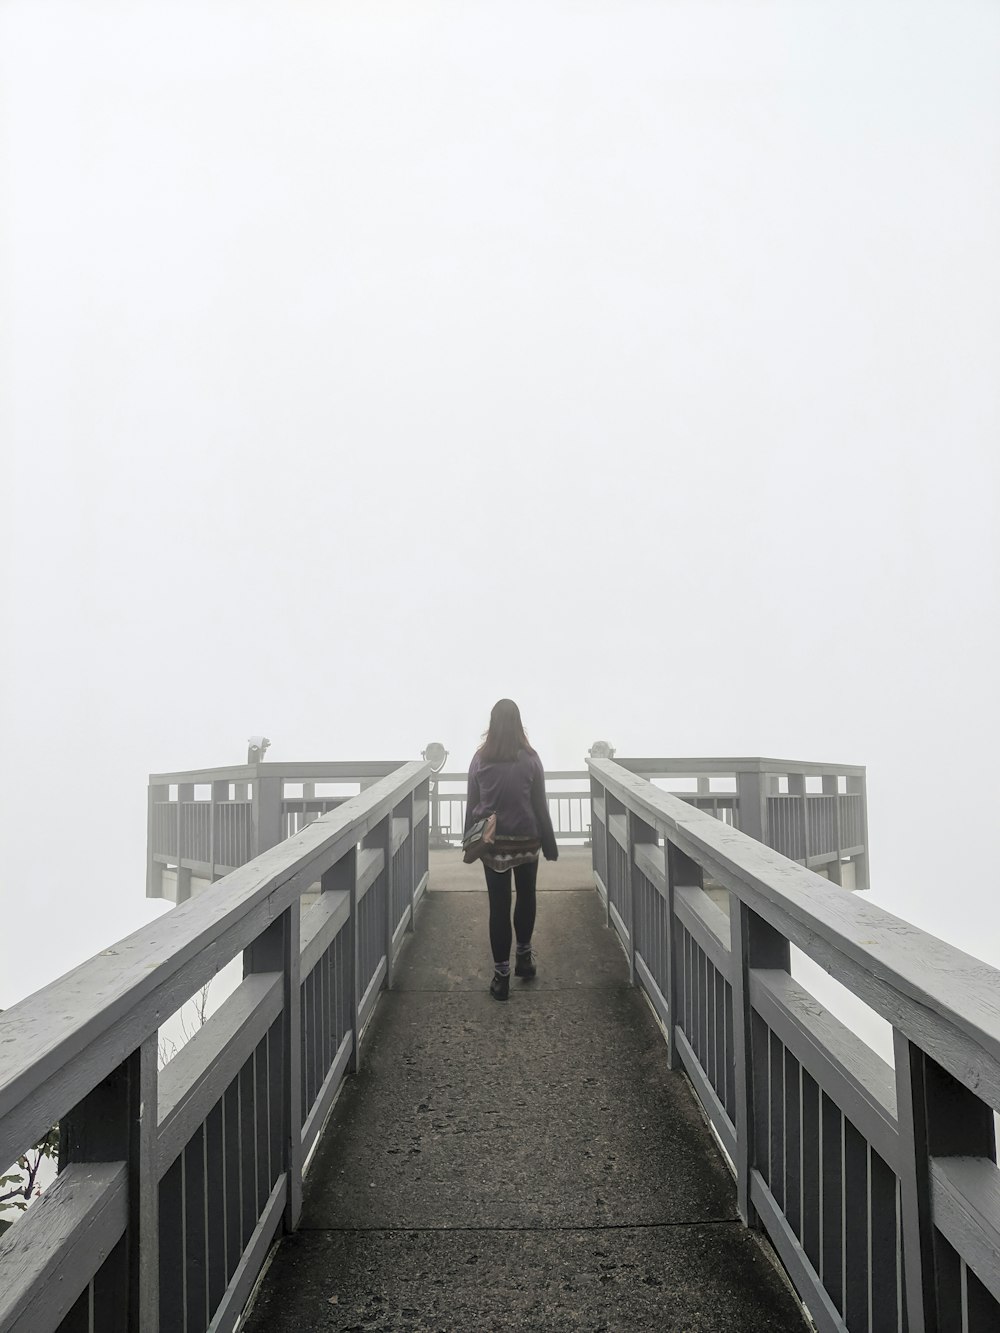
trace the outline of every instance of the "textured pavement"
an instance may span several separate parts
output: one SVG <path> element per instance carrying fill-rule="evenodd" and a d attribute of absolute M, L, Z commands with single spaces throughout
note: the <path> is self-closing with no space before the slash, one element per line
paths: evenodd
<path fill-rule="evenodd" d="M 300 1231 L 281 1242 L 246 1325 L 247 1333 L 353 1330 L 651 1330 L 800 1333 L 804 1322 L 769 1252 L 737 1220 L 734 1187 L 683 1076 L 667 1070 L 663 1038 L 641 994 L 628 986 L 626 963 L 593 888 L 587 853 L 570 851 L 539 871 L 538 980 L 513 980 L 508 1004 L 492 1001 L 482 872 L 449 852 L 432 857 L 431 888 L 397 968 L 395 988 L 381 999 L 363 1045 L 361 1072 L 348 1080 L 309 1171 Z"/>

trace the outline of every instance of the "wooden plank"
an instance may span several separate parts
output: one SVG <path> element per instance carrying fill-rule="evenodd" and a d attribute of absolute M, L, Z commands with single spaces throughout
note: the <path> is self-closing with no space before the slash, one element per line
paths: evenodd
<path fill-rule="evenodd" d="M 159 1073 L 159 1093 L 157 1174 L 161 1179 L 175 1158 L 242 1068 L 281 1011 L 282 985 L 280 974 L 276 972 L 248 974 L 234 992 Z"/>
<path fill-rule="evenodd" d="M 739 772 L 786 774 L 800 774 L 808 776 L 841 775 L 865 775 L 866 766 L 756 757 L 649 758 L 621 758 L 615 757 L 614 763 L 635 774 L 647 777 L 672 777 L 699 776 L 730 777 Z M 588 767 L 611 761 L 588 760 Z"/>
<path fill-rule="evenodd" d="M 405 937 L 409 927 L 411 908 L 407 905 L 400 921 L 395 928 L 393 933 L 391 947 L 394 960 L 395 959 L 403 945 Z"/>
<path fill-rule="evenodd" d="M 635 865 L 666 900 L 667 896 L 667 885 L 665 848 L 658 846 L 654 843 L 638 843 L 635 848 Z"/>
<path fill-rule="evenodd" d="M 333 781 L 349 782 L 362 779 L 382 778 L 391 775 L 412 761 L 402 760 L 393 761 L 359 760 L 353 761 L 294 762 L 290 763 L 266 762 L 259 764 L 246 764 L 149 775 L 149 783 L 162 785 L 191 784 L 207 784 L 214 781 L 251 782 L 255 777 L 278 778 L 284 781 L 298 782 L 311 780 L 316 782 Z"/>
<path fill-rule="evenodd" d="M 219 881 L 211 892 L 185 902 L 0 1015 L 0 1157 L 11 1161 L 56 1122 L 76 1101 L 157 1029 L 163 1013 L 172 1012 L 254 939 L 309 885 L 390 813 L 402 795 L 427 778 L 428 765 L 413 762 Z"/>
<path fill-rule="evenodd" d="M 331 1068 L 327 1072 L 313 1105 L 310 1109 L 301 1133 L 303 1160 L 307 1157 L 320 1133 L 335 1099 L 341 1083 L 346 1073 L 353 1047 L 353 1033 L 349 1030 L 341 1042 Z"/>
<path fill-rule="evenodd" d="M 348 922 L 350 914 L 350 895 L 348 890 L 332 890 L 322 893 L 317 901 L 302 914 L 300 950 L 300 969 L 303 980 L 308 976 L 325 953 L 336 936 Z"/>
<path fill-rule="evenodd" d="M 702 889 L 696 886 L 678 886 L 674 890 L 674 909 L 677 918 L 717 969 L 727 980 L 731 980 L 732 960 L 729 944 L 730 926 L 729 918 Z"/>
<path fill-rule="evenodd" d="M 994 1162 L 984 1157 L 938 1157 L 931 1160 L 930 1173 L 934 1223 L 995 1299 L 1000 1302 L 1000 1171 Z"/>
<path fill-rule="evenodd" d="M 785 1268 L 802 1302 L 807 1306 L 818 1333 L 847 1333 L 847 1327 L 840 1315 L 759 1172 L 755 1169 L 751 1171 L 750 1190 L 752 1205 Z M 877 1333 L 892 1333 L 889 1329 Z"/>
<path fill-rule="evenodd" d="M 278 1229 L 285 1209 L 287 1189 L 287 1178 L 282 1174 L 272 1189 L 260 1218 L 254 1229 L 225 1294 L 209 1326 L 208 1333 L 231 1333 L 245 1307 Z"/>
<path fill-rule="evenodd" d="M 66 1167 L 22 1218 L 0 1238 L 0 1330 L 4 1333 L 36 1333 L 43 1329 L 56 1329 L 126 1230 L 128 1215 L 128 1172 L 126 1162 L 72 1164 Z"/>
<path fill-rule="evenodd" d="M 607 823 L 608 831 L 613 839 L 627 852 L 628 846 L 627 814 L 618 815 L 612 814 Z"/>
<path fill-rule="evenodd" d="M 391 822 L 392 826 L 392 854 L 396 853 L 409 835 L 410 831 L 410 819 L 403 817 L 394 817 Z"/>
<path fill-rule="evenodd" d="M 385 956 L 383 955 L 366 990 L 360 1000 L 358 1007 L 358 1031 L 361 1037 L 373 1013 L 381 989 L 386 977 L 387 967 Z"/>
<path fill-rule="evenodd" d="M 719 1137 L 731 1161 L 736 1162 L 736 1131 L 696 1054 L 686 1036 L 679 1028 L 674 1028 L 674 1035 L 680 1060 L 700 1102 Z"/>
<path fill-rule="evenodd" d="M 670 1017 L 667 1003 L 641 953 L 637 952 L 635 956 L 636 975 L 665 1031 L 665 1034 L 669 1042 Z"/>
<path fill-rule="evenodd" d="M 623 919 L 614 904 L 609 901 L 608 905 L 609 911 L 610 923 L 614 928 L 621 944 L 627 955 L 628 951 L 628 944 L 629 932 Z"/>
<path fill-rule="evenodd" d="M 414 831 L 418 828 L 420 824 L 429 818 L 430 804 L 427 799 L 418 799 L 414 798 L 414 810 L 413 821 Z"/>
<path fill-rule="evenodd" d="M 785 971 L 774 969 L 750 969 L 749 976 L 750 1002 L 775 1034 L 895 1172 L 899 1167 L 899 1143 L 896 1109 L 895 1073 L 892 1066 L 878 1056 L 860 1037 L 821 1006 L 807 991 Z"/>
<path fill-rule="evenodd" d="M 384 850 L 380 847 L 365 847 L 357 851 L 357 897 L 359 902 L 372 886 L 382 872 L 385 862 Z"/>
<path fill-rule="evenodd" d="M 421 898 L 428 888 L 429 880 L 429 872 L 425 871 L 416 887 L 414 895 L 414 904 L 418 904 Z"/>
<path fill-rule="evenodd" d="M 961 1081 L 977 1084 L 983 1097 L 1000 1105 L 1000 972 L 783 857 L 753 839 L 672 797 L 608 760 L 590 761 L 591 769 L 619 799 L 634 805 L 658 830 L 700 863 L 716 882 L 730 889 L 751 909 L 930 1053 Z"/>

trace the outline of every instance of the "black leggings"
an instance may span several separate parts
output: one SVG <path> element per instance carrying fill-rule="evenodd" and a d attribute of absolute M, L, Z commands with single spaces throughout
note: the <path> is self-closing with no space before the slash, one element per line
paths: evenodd
<path fill-rule="evenodd" d="M 490 940 L 494 963 L 509 962 L 512 942 L 511 915 L 511 874 L 513 873 L 516 889 L 516 901 L 513 914 L 513 927 L 518 943 L 523 945 L 530 944 L 536 916 L 536 884 L 538 861 L 534 860 L 502 872 L 495 871 L 484 864 L 490 909 L 489 924 Z"/>

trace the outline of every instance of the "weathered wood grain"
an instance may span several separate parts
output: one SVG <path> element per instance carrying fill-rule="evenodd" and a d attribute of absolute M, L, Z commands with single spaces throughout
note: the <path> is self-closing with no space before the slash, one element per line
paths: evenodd
<path fill-rule="evenodd" d="M 13 1160 L 158 1027 L 163 1020 L 255 938 L 308 886 L 389 815 L 401 796 L 425 780 L 430 768 L 420 761 L 406 765 L 218 882 L 212 892 L 184 903 L 0 1015 L 0 1158 Z"/>
<path fill-rule="evenodd" d="M 193 1134 L 245 1064 L 280 1012 L 282 1003 L 282 981 L 279 972 L 248 974 L 234 992 L 164 1067 L 159 1076 L 158 1179 L 162 1177 Z"/>
<path fill-rule="evenodd" d="M 934 1223 L 997 1301 L 1000 1301 L 1000 1168 L 987 1157 L 933 1157 L 930 1166 L 931 1191 Z"/>
<path fill-rule="evenodd" d="M 898 1172 L 899 1147 L 894 1070 L 858 1036 L 826 1010 L 787 972 L 777 969 L 749 969 L 749 989 L 751 1004 L 781 1041 L 892 1168 Z"/>
<path fill-rule="evenodd" d="M 37 1333 L 41 1329 L 56 1328 L 125 1231 L 128 1218 L 128 1174 L 126 1162 L 69 1165 L 18 1223 L 0 1238 L 0 1333 Z"/>
<path fill-rule="evenodd" d="M 676 917 L 711 961 L 713 965 L 727 980 L 731 980 L 732 960 L 729 944 L 730 926 L 729 919 L 702 889 L 696 886 L 679 886 L 674 888 L 674 904 Z"/>
<path fill-rule="evenodd" d="M 302 914 L 300 950 L 301 957 L 300 968 L 303 980 L 310 974 L 336 936 L 347 924 L 350 914 L 350 893 L 345 890 L 323 892 L 318 900 Z"/>
<path fill-rule="evenodd" d="M 825 880 L 734 829 L 697 810 L 608 760 L 591 760 L 590 768 L 619 800 L 632 804 L 656 827 L 702 865 L 710 875 L 902 1031 L 933 1054 L 941 1064 L 996 1107 L 1000 1106 L 1000 971 Z"/>

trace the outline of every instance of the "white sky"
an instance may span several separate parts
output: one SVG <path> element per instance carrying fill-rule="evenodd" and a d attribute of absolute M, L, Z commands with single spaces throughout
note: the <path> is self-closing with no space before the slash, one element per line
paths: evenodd
<path fill-rule="evenodd" d="M 464 764 L 497 696 L 513 695 L 548 766 L 577 766 L 598 735 L 635 755 L 753 754 L 868 764 L 875 900 L 999 964 L 998 888 L 997 530 L 1000 322 L 1000 15 L 996 4 L 700 3 L 97 3 L 0 3 L 0 386 L 3 436 L 2 1007 L 160 911 L 143 897 L 147 772 L 241 761 L 250 732 L 267 732 L 273 760 L 412 756 L 436 737 Z"/>

